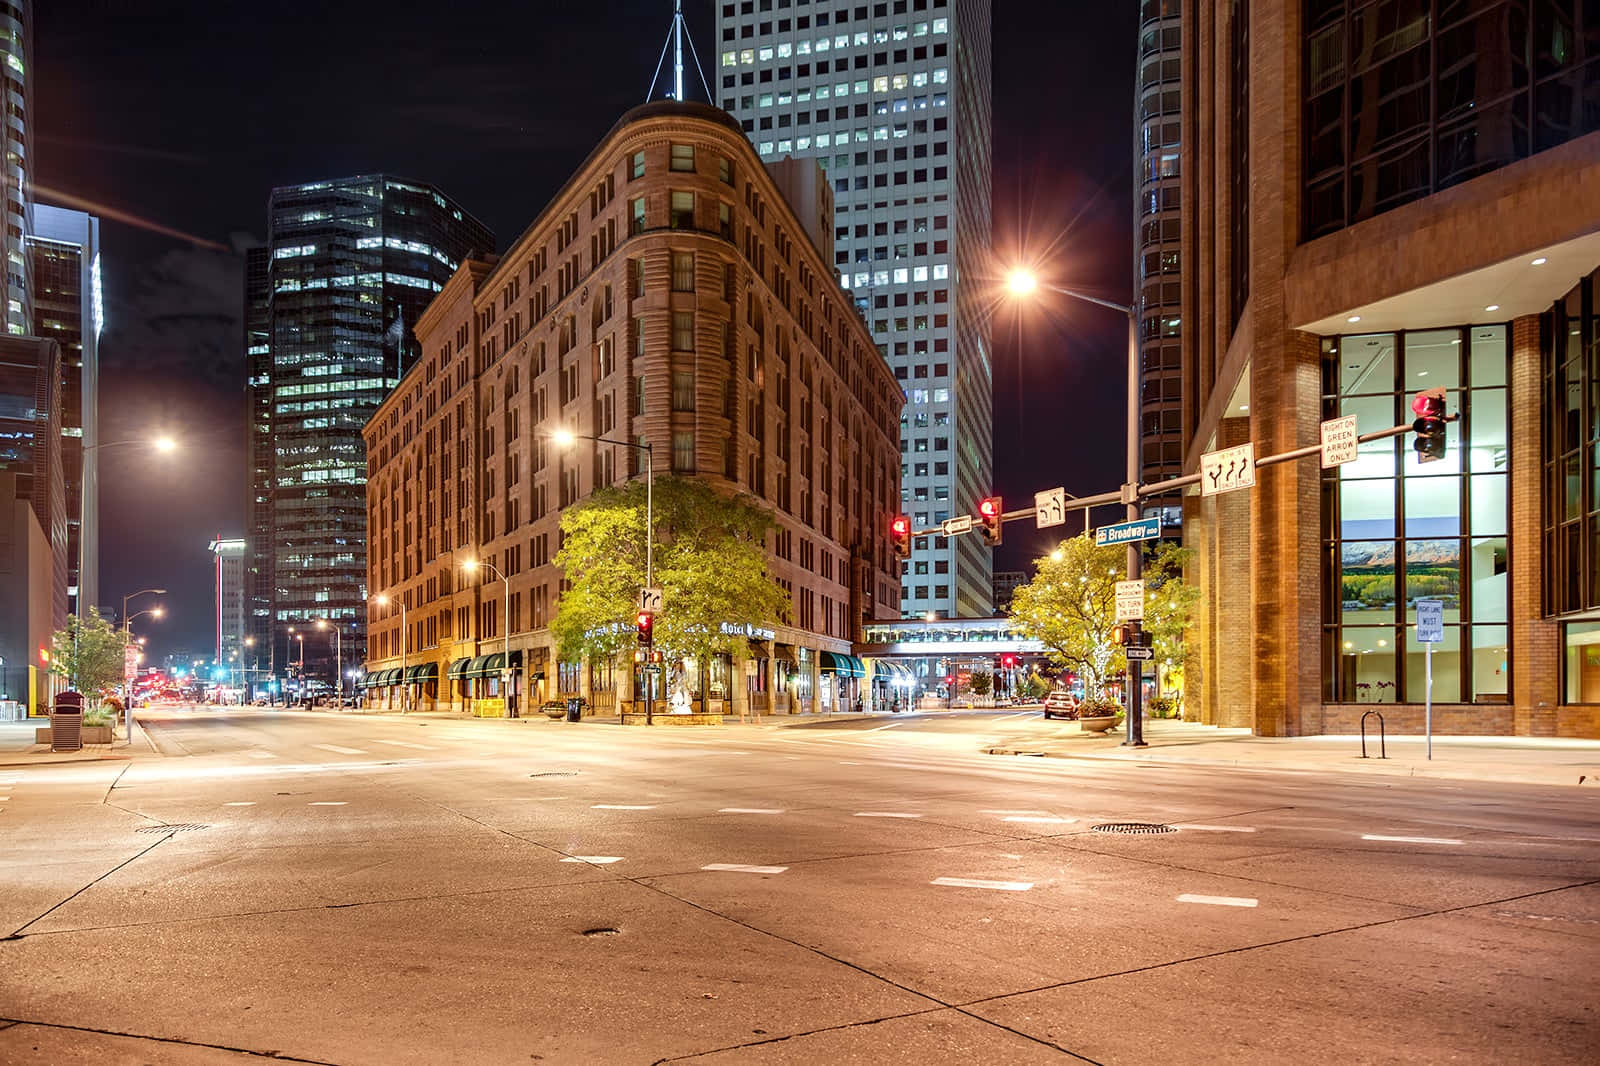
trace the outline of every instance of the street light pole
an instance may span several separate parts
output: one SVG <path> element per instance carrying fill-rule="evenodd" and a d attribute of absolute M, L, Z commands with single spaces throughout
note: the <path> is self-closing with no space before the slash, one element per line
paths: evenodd
<path fill-rule="evenodd" d="M 341 635 L 338 625 L 326 619 L 321 619 L 318 623 L 319 628 L 331 629 L 334 637 L 336 656 L 336 685 L 337 707 L 342 709 L 343 703 L 342 645 Z"/>
<path fill-rule="evenodd" d="M 1054 292 L 1123 313 L 1127 320 L 1127 389 L 1126 474 L 1121 493 L 1128 521 L 1139 520 L 1139 382 L 1138 313 L 1135 306 L 1124 305 L 1069 289 L 1040 283 L 1030 272 L 1017 271 L 1012 274 L 1008 284 L 1013 293 L 1026 294 L 1041 286 Z M 1130 658 L 1126 661 L 1128 692 L 1127 736 L 1123 746 L 1147 747 L 1142 734 L 1142 662 Z M 1142 555 L 1138 541 L 1129 541 L 1126 552 L 1127 580 L 1139 580 L 1142 575 Z M 1134 621 L 1135 644 L 1142 624 Z"/>
<path fill-rule="evenodd" d="M 407 654 L 407 636 L 406 607 L 403 595 L 398 602 L 401 615 L 401 638 L 400 643 L 402 698 L 402 712 L 408 711 L 409 702 L 409 684 L 405 678 Z M 382 606 L 387 606 L 392 602 L 386 594 L 381 594 L 373 598 Z"/>
<path fill-rule="evenodd" d="M 500 682 L 501 694 L 506 703 L 508 717 L 511 709 L 511 695 L 509 689 L 510 663 L 509 652 L 509 640 L 511 633 L 509 605 L 509 579 L 492 564 L 476 560 L 468 560 L 460 564 L 466 572 L 471 573 L 480 567 L 487 569 L 504 584 L 504 648 Z"/>
<path fill-rule="evenodd" d="M 130 600 L 145 594 L 165 595 L 168 591 L 163 588 L 145 588 L 123 597 L 121 614 L 125 648 L 131 636 L 130 626 L 132 619 L 128 613 L 128 604 Z M 136 729 L 132 706 L 133 698 L 132 686 L 126 683 L 125 675 L 124 691 L 125 701 L 124 709 L 125 727 L 130 747 L 133 741 Z M 149 612 L 159 618 L 163 609 L 159 606 L 148 611 L 139 612 L 140 616 Z M 82 577 L 82 572 L 80 567 L 80 582 Z"/>

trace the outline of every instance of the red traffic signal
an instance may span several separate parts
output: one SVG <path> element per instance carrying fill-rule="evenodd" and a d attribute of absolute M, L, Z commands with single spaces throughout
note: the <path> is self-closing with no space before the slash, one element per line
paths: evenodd
<path fill-rule="evenodd" d="M 891 520 L 890 527 L 891 537 L 896 557 L 902 559 L 910 558 L 911 553 L 911 538 L 912 526 L 910 517 L 906 515 L 897 515 Z"/>
<path fill-rule="evenodd" d="M 637 616 L 636 623 L 638 643 L 642 646 L 649 647 L 653 642 L 653 613 L 649 611 L 640 611 Z"/>
<path fill-rule="evenodd" d="M 1446 423 L 1455 419 L 1446 413 L 1446 388 L 1436 387 L 1417 394 L 1412 401 L 1412 410 L 1418 416 L 1412 426 L 1415 437 L 1413 444 L 1419 462 L 1429 462 L 1443 459 L 1446 449 L 1445 433 Z"/>
<path fill-rule="evenodd" d="M 1004 654 L 1001 660 L 1003 668 L 1008 669 L 1014 668 L 1017 664 L 1017 656 L 1013 654 Z"/>
<path fill-rule="evenodd" d="M 981 499 L 977 507 L 984 541 L 991 546 L 999 546 L 1002 540 L 1003 524 L 1003 506 L 1001 497 L 996 496 Z"/>

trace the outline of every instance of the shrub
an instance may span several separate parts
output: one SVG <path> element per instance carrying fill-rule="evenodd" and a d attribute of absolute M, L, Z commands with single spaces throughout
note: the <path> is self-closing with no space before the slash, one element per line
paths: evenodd
<path fill-rule="evenodd" d="M 101 707 L 112 713 L 120 714 L 124 709 L 124 705 L 122 699 L 115 695 L 110 695 L 101 700 Z"/>
<path fill-rule="evenodd" d="M 1177 718 L 1181 711 L 1181 704 L 1178 698 L 1170 696 L 1160 696 L 1152 700 L 1149 711 L 1152 718 Z"/>
<path fill-rule="evenodd" d="M 116 715 L 107 705 L 103 705 L 84 712 L 82 724 L 86 726 L 106 726 L 115 725 Z"/>
<path fill-rule="evenodd" d="M 1092 696 L 1081 702 L 1078 708 L 1078 715 L 1079 719 L 1088 718 L 1121 715 L 1123 710 L 1120 704 L 1103 696 Z"/>

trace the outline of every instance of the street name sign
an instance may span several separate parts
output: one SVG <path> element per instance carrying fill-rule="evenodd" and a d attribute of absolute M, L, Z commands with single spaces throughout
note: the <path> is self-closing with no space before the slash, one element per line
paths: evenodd
<path fill-rule="evenodd" d="M 639 590 L 638 610 L 655 612 L 661 610 L 664 602 L 663 588 L 659 587 L 650 587 Z"/>
<path fill-rule="evenodd" d="M 1145 585 L 1143 580 L 1119 581 L 1115 585 L 1115 595 L 1116 621 L 1141 621 L 1144 616 Z"/>
<path fill-rule="evenodd" d="M 1203 454 L 1201 461 L 1201 486 L 1203 497 L 1240 489 L 1253 487 L 1256 482 L 1253 442 L 1234 447 Z"/>
<path fill-rule="evenodd" d="M 1154 657 L 1154 651 L 1152 647 L 1138 646 L 1130 646 L 1123 649 L 1126 658 L 1130 661 L 1152 661 Z"/>
<path fill-rule="evenodd" d="M 1358 442 L 1357 419 L 1354 414 L 1323 421 L 1320 425 L 1321 447 L 1321 468 L 1330 468 L 1356 460 L 1358 453 Z"/>
<path fill-rule="evenodd" d="M 1095 532 L 1095 546 L 1114 545 L 1159 538 L 1161 534 L 1161 525 L 1158 517 L 1150 517 L 1097 528 Z"/>
<path fill-rule="evenodd" d="M 1062 525 L 1065 521 L 1065 493 L 1063 486 L 1035 494 L 1035 506 L 1036 528 L 1044 528 Z"/>
<path fill-rule="evenodd" d="M 1435 643 L 1443 641 L 1443 601 L 1435 599 L 1419 599 L 1415 601 L 1417 624 L 1417 640 L 1421 643 Z"/>
<path fill-rule="evenodd" d="M 945 535 L 952 536 L 967 533 L 972 530 L 974 523 L 973 515 L 963 515 L 947 519 L 940 525 Z"/>

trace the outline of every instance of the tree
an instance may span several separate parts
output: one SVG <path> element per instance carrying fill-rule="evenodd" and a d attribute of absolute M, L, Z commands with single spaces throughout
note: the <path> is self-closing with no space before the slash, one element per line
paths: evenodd
<path fill-rule="evenodd" d="M 69 617 L 66 627 L 55 632 L 52 637 L 51 672 L 65 679 L 70 687 L 89 696 L 96 696 L 124 680 L 124 657 L 128 639 L 122 631 L 100 616 L 98 609 L 91 607 L 86 618 Z"/>
<path fill-rule="evenodd" d="M 980 697 L 989 695 L 992 687 L 993 676 L 987 672 L 979 672 L 971 675 L 970 682 L 970 690 L 976 695 Z"/>
<path fill-rule="evenodd" d="M 773 524 L 769 514 L 749 496 L 724 496 L 703 482 L 673 477 L 657 478 L 653 499 L 655 531 L 654 580 L 663 590 L 664 605 L 654 618 L 654 645 L 673 658 L 693 658 L 704 664 L 714 652 L 731 654 L 748 639 L 742 634 L 723 633 L 724 622 L 769 626 L 787 618 L 789 598 L 768 574 L 765 535 Z M 645 585 L 645 485 L 636 480 L 620 488 L 604 488 L 561 514 L 562 544 L 554 559 L 570 586 L 560 597 L 551 627 L 561 658 L 611 658 L 634 645 L 637 591 Z"/>
<path fill-rule="evenodd" d="M 1155 661 L 1161 669 L 1166 688 L 1175 689 L 1181 707 L 1185 678 L 1189 668 L 1187 637 L 1193 606 L 1200 596 L 1200 590 L 1183 579 L 1183 571 L 1193 554 L 1192 550 L 1169 541 L 1161 541 L 1157 546 L 1151 558 L 1145 561 L 1143 571 L 1146 587 L 1145 617 L 1142 625 L 1154 650 Z"/>
<path fill-rule="evenodd" d="M 1084 679 L 1087 696 L 1099 696 L 1110 673 L 1123 667 L 1123 655 L 1110 639 L 1115 623 L 1115 583 L 1123 577 L 1125 548 L 1114 546 L 1097 547 L 1087 533 L 1062 542 L 1052 554 L 1036 560 L 1034 580 L 1016 589 L 1010 615 L 1020 632 L 1044 644 L 1052 660 L 1073 670 Z"/>

